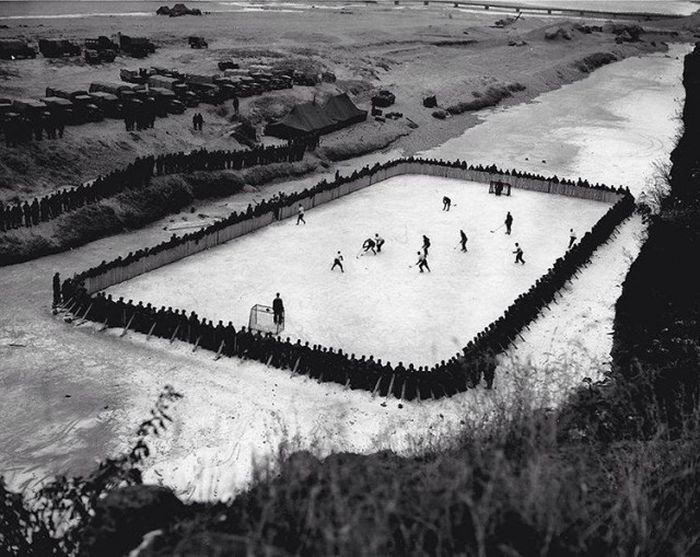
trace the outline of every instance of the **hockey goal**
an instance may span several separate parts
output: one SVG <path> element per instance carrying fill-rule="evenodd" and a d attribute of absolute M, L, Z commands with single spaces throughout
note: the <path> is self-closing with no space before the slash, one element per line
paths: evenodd
<path fill-rule="evenodd" d="M 502 195 L 511 196 L 511 186 L 509 183 L 500 181 L 495 181 L 491 180 L 489 186 L 489 193 L 498 196 Z"/>
<path fill-rule="evenodd" d="M 280 322 L 275 324 L 273 308 L 269 306 L 259 304 L 255 304 L 250 310 L 249 321 L 249 329 L 267 333 L 272 333 L 277 334 L 284 330 L 284 313 Z"/>

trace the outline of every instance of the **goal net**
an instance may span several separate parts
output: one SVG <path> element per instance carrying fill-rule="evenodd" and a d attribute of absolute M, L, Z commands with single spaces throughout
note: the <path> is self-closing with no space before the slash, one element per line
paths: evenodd
<path fill-rule="evenodd" d="M 500 181 L 490 181 L 489 188 L 489 193 L 498 196 L 502 195 L 511 196 L 511 185 L 508 183 Z"/>
<path fill-rule="evenodd" d="M 250 309 L 249 324 L 249 329 L 260 331 L 260 332 L 277 334 L 284 330 L 284 314 L 280 323 L 274 323 L 274 313 L 272 307 L 260 304 L 256 304 Z"/>

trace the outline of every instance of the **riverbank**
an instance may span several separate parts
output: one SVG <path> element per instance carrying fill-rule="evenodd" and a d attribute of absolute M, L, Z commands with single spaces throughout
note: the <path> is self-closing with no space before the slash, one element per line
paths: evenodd
<path fill-rule="evenodd" d="M 505 27 L 494 27 L 498 14 L 460 14 L 437 9 L 414 11 L 366 9 L 345 12 L 313 10 L 302 14 L 259 13 L 225 14 L 187 20 L 187 26 L 178 18 L 100 17 L 47 23 L 41 22 L 12 23 L 0 31 L 2 37 L 63 37 L 80 41 L 85 37 L 121 32 L 151 37 L 159 46 L 157 53 L 142 61 L 119 57 L 115 63 L 89 67 L 80 61 L 42 59 L 0 62 L 0 95 L 8 97 L 44 96 L 46 86 L 87 89 L 91 81 L 118 79 L 119 69 L 150 65 L 201 73 L 215 73 L 218 60 L 232 57 L 243 64 L 258 62 L 333 71 L 338 81 L 315 88 L 305 86 L 241 100 L 241 112 L 261 129 L 266 121 L 283 115 L 294 103 L 323 98 L 337 91 L 347 91 L 361 107 L 368 108 L 371 95 L 386 87 L 396 93 L 397 101 L 391 110 L 404 114 L 398 121 L 369 121 L 323 137 L 321 146 L 331 159 L 348 158 L 388 146 L 409 155 L 442 143 L 479 122 L 478 112 L 469 111 L 438 121 L 422 103 L 423 98 L 436 94 L 439 107 L 448 110 L 487 98 L 492 90 L 509 89 L 509 94 L 498 101 L 504 106 L 526 102 L 541 94 L 585 77 L 599 62 L 617 60 L 654 51 L 664 51 L 668 40 L 690 40 L 695 18 L 644 23 L 647 30 L 638 42 L 618 43 L 612 27 L 599 32 L 561 20 L 525 16 Z M 230 102 L 222 107 L 200 106 L 206 121 L 203 132 L 191 131 L 191 111 L 156 122 L 156 129 L 138 133 L 125 132 L 121 122 L 111 121 L 68 128 L 63 140 L 35 142 L 16 148 L 0 147 L 0 202 L 29 198 L 90 179 L 145 154 L 194 149 L 234 149 L 240 146 L 230 135 L 236 124 Z M 209 50 L 188 49 L 186 37 L 199 34 L 210 40 Z M 545 39 L 547 32 L 560 28 L 567 30 L 569 38 Z"/>

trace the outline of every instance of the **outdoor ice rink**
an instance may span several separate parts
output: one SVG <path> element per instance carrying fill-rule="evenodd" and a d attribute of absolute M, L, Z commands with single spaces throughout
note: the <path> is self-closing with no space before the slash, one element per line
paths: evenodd
<path fill-rule="evenodd" d="M 286 336 L 338 348 L 357 355 L 370 355 L 395 363 L 429 365 L 452 356 L 542 275 L 567 248 L 570 227 L 581 237 L 610 207 L 605 203 L 514 189 L 511 197 L 488 195 L 488 185 L 426 176 L 401 176 L 382 182 L 306 212 L 306 225 L 296 225 L 294 217 L 108 289 L 112 295 L 192 311 L 215 322 L 231 320 L 236 327 L 247 325 L 250 308 L 256 303 L 271 305 L 276 292 L 280 292 L 286 308 Z M 428 259 L 432 272 L 420 274 L 414 264 L 425 233 L 432 241 Z M 387 241 L 381 254 L 358 256 L 363 241 L 378 232 Z M 345 259 L 345 274 L 330 270 L 335 254 L 340 249 Z M 502 224 L 508 210 L 515 218 L 511 237 L 504 233 L 505 227 L 490 233 Z M 514 242 L 519 242 L 524 249 L 526 265 L 514 265 Z M 468 235 L 468 253 L 461 253 L 458 245 L 460 227 Z M 449 212 L 442 211 L 442 195 L 449 196 L 454 204 Z"/>

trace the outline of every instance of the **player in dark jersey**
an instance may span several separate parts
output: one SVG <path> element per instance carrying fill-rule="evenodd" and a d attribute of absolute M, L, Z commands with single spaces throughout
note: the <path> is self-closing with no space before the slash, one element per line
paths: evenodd
<path fill-rule="evenodd" d="M 284 305 L 279 293 L 277 293 L 272 305 L 273 309 L 273 320 L 275 324 L 282 324 L 284 321 Z"/>
<path fill-rule="evenodd" d="M 385 240 L 377 234 L 375 234 L 374 240 L 376 247 L 376 251 L 377 253 L 381 252 L 381 249 L 385 242 Z"/>
<path fill-rule="evenodd" d="M 369 238 L 364 241 L 362 246 L 364 250 L 362 254 L 367 253 L 371 250 L 372 253 L 376 255 L 375 247 L 376 245 L 374 240 L 370 238 Z"/>
<path fill-rule="evenodd" d="M 430 239 L 425 235 L 423 235 L 423 244 L 422 248 L 425 256 L 429 255 L 428 254 L 428 250 L 431 244 Z"/>
<path fill-rule="evenodd" d="M 513 252 L 516 256 L 514 263 L 520 263 L 524 265 L 525 264 L 525 260 L 523 258 L 523 251 L 519 244 L 520 243 L 515 243 L 515 249 Z"/>
<path fill-rule="evenodd" d="M 466 252 L 468 251 L 466 246 L 468 238 L 467 237 L 464 231 L 460 229 L 460 238 L 461 250 L 462 252 Z"/>
<path fill-rule="evenodd" d="M 342 262 L 343 261 L 343 257 L 340 251 L 338 251 L 336 256 L 335 256 L 333 264 L 331 268 L 332 272 L 336 267 L 340 267 L 341 273 L 344 273 L 344 270 Z"/>

